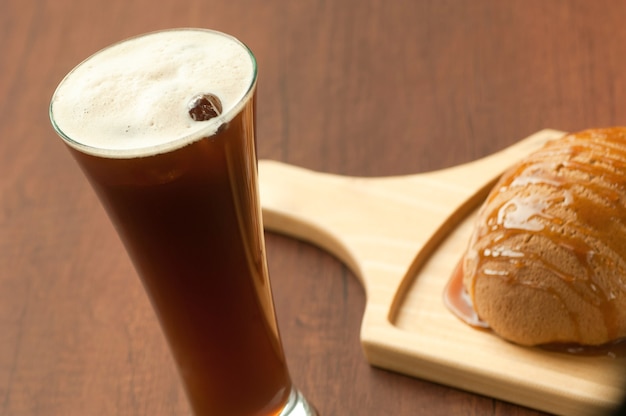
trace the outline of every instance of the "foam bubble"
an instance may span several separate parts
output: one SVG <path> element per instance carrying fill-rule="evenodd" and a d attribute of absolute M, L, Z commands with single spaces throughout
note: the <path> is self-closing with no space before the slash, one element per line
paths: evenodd
<path fill-rule="evenodd" d="M 142 35 L 111 46 L 95 54 L 80 64 L 66 76 L 53 96 L 50 109 L 53 125 L 69 144 L 85 152 L 112 157 L 127 157 L 152 154 L 182 146 L 198 138 L 213 135 L 222 123 L 228 122 L 242 105 L 242 99 L 248 95 L 254 87 L 256 78 L 256 63 L 250 51 L 236 39 L 222 33 L 200 29 L 177 29 Z M 208 121 L 195 121 L 190 117 L 188 105 L 198 94 L 215 94 L 222 102 L 222 114 Z"/>

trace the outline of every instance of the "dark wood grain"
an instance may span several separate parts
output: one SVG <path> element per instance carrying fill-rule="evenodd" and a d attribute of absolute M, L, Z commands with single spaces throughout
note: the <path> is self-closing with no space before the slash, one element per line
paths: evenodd
<path fill-rule="evenodd" d="M 0 293 L 0 415 L 187 415 L 188 407 L 154 315 L 117 237 L 89 186 L 49 126 L 47 107 L 54 88 L 68 70 L 97 49 L 129 36 L 157 29 L 185 26 L 207 27 L 228 32 L 245 41 L 257 55 L 260 69 L 258 132 L 259 156 L 338 174 L 374 176 L 423 172 L 469 161 L 493 152 L 545 127 L 571 131 L 590 127 L 626 124 L 626 3 L 621 1 L 461 0 L 351 1 L 302 0 L 209 2 L 198 0 L 93 0 L 1 0 L 0 5 Z M 344 265 L 315 247 L 274 234 L 267 234 L 268 251 L 279 320 L 293 378 L 324 415 L 539 415 L 532 410 L 370 367 L 361 352 L 359 330 L 365 299 L 361 285 Z"/>

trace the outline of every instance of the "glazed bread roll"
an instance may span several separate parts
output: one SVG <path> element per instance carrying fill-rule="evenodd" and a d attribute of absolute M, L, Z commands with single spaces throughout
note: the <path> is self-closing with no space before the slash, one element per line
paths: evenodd
<path fill-rule="evenodd" d="M 626 128 L 612 128 L 587 130 L 552 141 L 507 171 L 492 190 L 480 211 L 476 226 L 463 261 L 463 283 L 476 313 L 495 333 L 508 340 L 522 345 L 563 344 L 600 345 L 626 337 Z"/>

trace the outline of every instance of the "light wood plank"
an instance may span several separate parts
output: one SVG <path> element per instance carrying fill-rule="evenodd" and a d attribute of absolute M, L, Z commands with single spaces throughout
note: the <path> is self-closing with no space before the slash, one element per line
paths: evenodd
<path fill-rule="evenodd" d="M 443 290 L 468 241 L 475 211 L 496 179 L 503 170 L 547 141 L 562 136 L 563 131 L 543 130 L 487 158 L 448 169 L 415 175 L 380 178 L 346 177 L 316 172 L 266 160 L 260 161 L 260 188 L 265 228 L 317 244 L 348 264 L 363 285 L 368 297 L 361 330 L 361 340 L 367 360 L 373 365 L 541 410 L 564 415 L 590 415 L 613 408 L 620 401 L 623 385 L 624 358 L 574 356 L 513 345 L 488 332 L 473 329 L 460 321 L 446 309 L 442 300 Z"/>

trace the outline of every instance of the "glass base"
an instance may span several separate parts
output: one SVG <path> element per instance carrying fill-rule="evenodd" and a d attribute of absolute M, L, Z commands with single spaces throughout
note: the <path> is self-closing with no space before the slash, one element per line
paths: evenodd
<path fill-rule="evenodd" d="M 284 408 L 278 416 L 318 416 L 317 411 L 310 405 L 302 394 L 297 390 L 293 388 L 290 394 L 289 399 L 287 403 Z"/>

